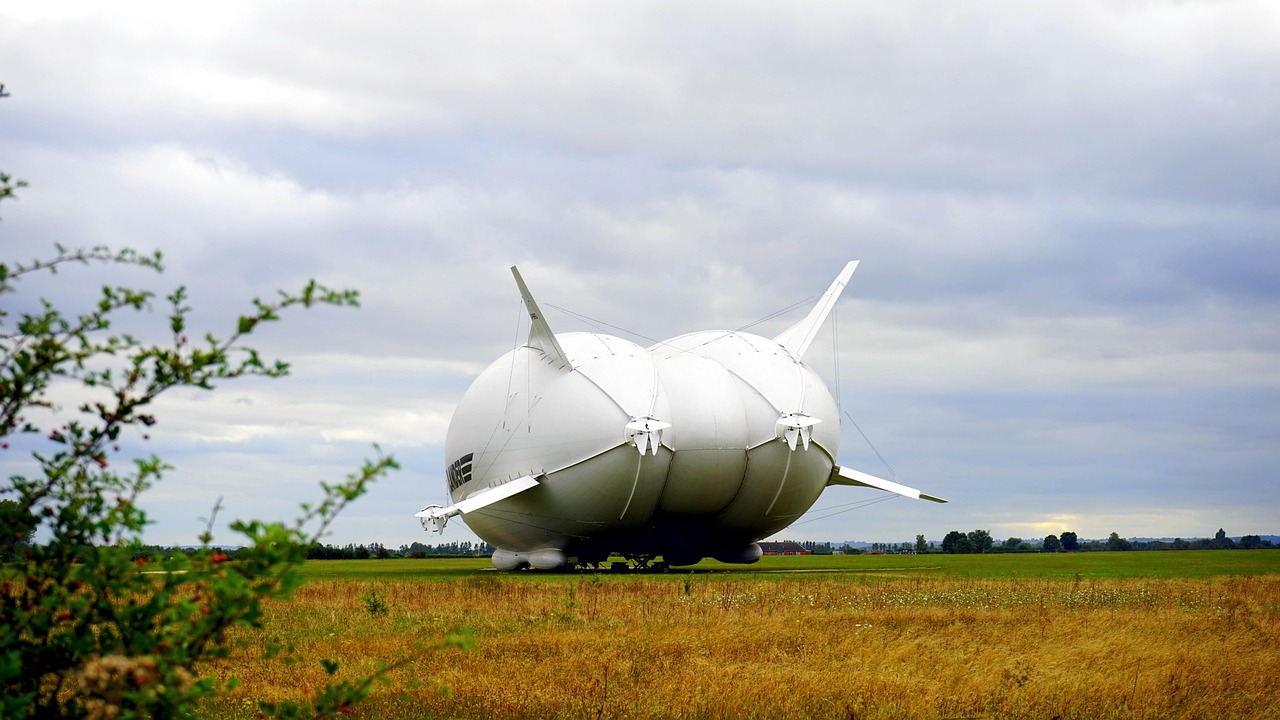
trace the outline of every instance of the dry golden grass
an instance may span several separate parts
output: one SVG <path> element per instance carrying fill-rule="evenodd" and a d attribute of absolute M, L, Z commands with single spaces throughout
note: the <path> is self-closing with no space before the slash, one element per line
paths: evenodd
<path fill-rule="evenodd" d="M 234 696 L 207 708 L 210 717 L 252 717 L 256 698 L 301 697 L 299 688 L 324 684 L 319 658 L 337 659 L 346 671 L 365 671 L 413 650 L 416 644 L 435 645 L 451 628 L 470 627 L 476 635 L 473 649 L 433 651 L 393 675 L 393 682 L 352 713 L 358 717 L 604 717 L 632 718 L 825 717 L 1225 718 L 1280 717 L 1280 685 L 1274 674 L 1280 655 L 1280 576 L 1089 581 L 790 575 L 747 579 L 701 576 L 513 576 L 481 573 L 450 582 L 316 580 L 299 589 L 294 602 L 271 607 L 266 631 L 241 633 L 237 654 L 217 670 L 244 680 Z M 265 642 L 291 644 L 310 661 L 292 665 L 259 659 Z M 374 588 L 390 610 L 371 616 L 362 598 Z"/>

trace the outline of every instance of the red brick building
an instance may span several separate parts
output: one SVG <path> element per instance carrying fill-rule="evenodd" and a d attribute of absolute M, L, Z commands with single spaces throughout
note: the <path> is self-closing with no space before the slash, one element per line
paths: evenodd
<path fill-rule="evenodd" d="M 797 542 L 793 541 L 779 541 L 777 542 L 761 542 L 759 543 L 764 555 L 768 556 L 775 555 L 811 555 L 811 551 L 805 548 Z"/>

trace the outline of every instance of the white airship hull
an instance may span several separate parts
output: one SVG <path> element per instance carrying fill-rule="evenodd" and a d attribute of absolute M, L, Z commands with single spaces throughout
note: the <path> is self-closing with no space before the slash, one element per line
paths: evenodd
<path fill-rule="evenodd" d="M 645 564 L 659 555 L 669 565 L 691 564 L 707 556 L 730 562 L 754 562 L 761 554 L 756 541 L 787 527 L 811 507 L 828 484 L 862 484 L 898 492 L 899 485 L 884 486 L 842 474 L 836 463 L 840 441 L 838 407 L 824 383 L 802 360 L 803 353 L 855 267 L 851 262 L 807 319 L 774 340 L 745 332 L 721 331 L 688 334 L 645 348 L 613 336 L 594 333 L 552 334 L 518 273 L 514 273 L 533 322 L 529 342 L 498 359 L 476 379 L 457 406 L 445 443 L 451 507 L 430 506 L 419 513 L 424 525 L 440 531 L 449 517 L 459 514 L 478 536 L 495 547 L 494 565 L 500 569 L 599 563 L 615 552 Z"/>

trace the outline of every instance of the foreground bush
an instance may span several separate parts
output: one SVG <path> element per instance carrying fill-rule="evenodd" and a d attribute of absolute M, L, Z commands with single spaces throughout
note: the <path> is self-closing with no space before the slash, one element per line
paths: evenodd
<path fill-rule="evenodd" d="M 151 343 L 113 329 L 121 315 L 149 309 L 155 297 L 149 290 L 106 286 L 94 305 L 70 313 L 45 300 L 17 305 L 33 309 L 10 316 L 8 301 L 0 309 L 0 453 L 31 448 L 24 469 L 0 481 L 1 552 L 6 555 L 0 591 L 0 717 L 78 718 L 191 717 L 197 701 L 228 691 L 236 681 L 208 675 L 208 661 L 228 655 L 228 630 L 261 625 L 263 601 L 288 597 L 299 582 L 296 569 L 337 513 L 396 463 L 380 453 L 340 483 L 322 484 L 320 496 L 291 523 L 248 521 L 231 524 L 247 547 L 233 559 L 210 546 L 216 506 L 200 539 L 204 550 L 191 556 L 181 553 L 153 565 L 133 560 L 146 519 L 136 500 L 170 468 L 154 456 L 126 460 L 125 445 L 142 440 L 158 420 L 149 410 L 154 400 L 174 388 L 212 389 L 218 382 L 251 376 L 277 378 L 288 373 L 284 362 L 266 362 L 242 340 L 287 309 L 318 305 L 355 306 L 357 293 L 312 284 L 269 302 L 256 300 L 228 335 L 189 339 L 187 296 L 181 287 L 169 295 L 163 342 Z M 23 263 L 0 261 L 0 293 L 11 299 L 25 275 L 56 272 L 70 265 L 120 264 L 161 271 L 161 256 L 99 248 L 72 250 L 58 247 L 51 258 Z M 262 703 L 261 713 L 289 717 L 334 715 L 365 696 L 381 669 L 370 676 L 322 687 L 306 702 Z M 50 398 L 52 391 L 78 398 L 75 409 L 57 408 Z M 0 174 L 0 199 L 10 198 L 19 184 Z M 324 669 L 332 676 L 337 666 L 324 660 Z"/>

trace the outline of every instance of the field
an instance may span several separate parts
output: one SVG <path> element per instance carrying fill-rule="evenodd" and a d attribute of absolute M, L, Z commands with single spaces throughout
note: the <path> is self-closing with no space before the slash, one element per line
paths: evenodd
<path fill-rule="evenodd" d="M 256 717 L 256 699 L 302 695 L 301 687 L 324 685 L 322 658 L 340 662 L 339 678 L 424 648 L 422 656 L 392 674 L 391 683 L 353 711 L 351 717 L 666 717 L 1051 718 L 1280 717 L 1280 551 L 1182 551 L 1053 555 L 772 557 L 746 570 L 709 563 L 670 575 L 496 573 L 482 560 L 331 561 L 307 563 L 308 581 L 290 603 L 271 606 L 266 629 L 236 634 L 237 655 L 215 669 L 244 680 L 233 696 L 204 708 L 207 718 Z M 260 659 L 266 643 L 291 644 L 309 661 L 290 665 Z M 470 649 L 431 649 L 456 628 L 470 628 L 475 642 Z"/>

